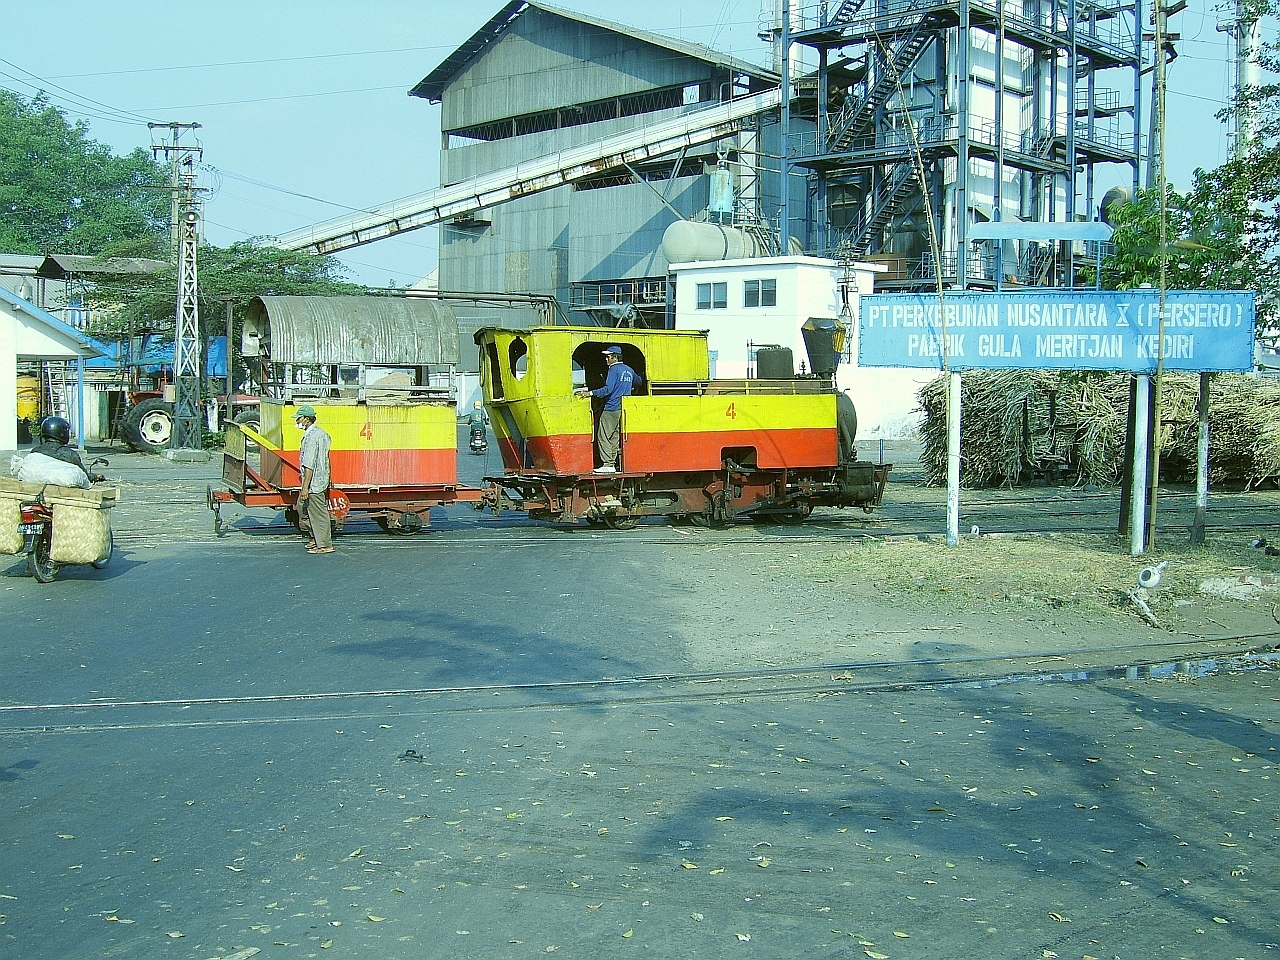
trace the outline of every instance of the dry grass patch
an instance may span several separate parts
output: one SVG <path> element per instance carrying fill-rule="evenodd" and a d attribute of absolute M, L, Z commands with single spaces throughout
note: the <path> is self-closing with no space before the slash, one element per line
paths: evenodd
<path fill-rule="evenodd" d="M 820 561 L 823 576 L 869 584 L 884 598 L 901 597 L 925 603 L 945 602 L 990 608 L 994 604 L 1059 608 L 1069 605 L 1088 610 L 1115 612 L 1130 605 L 1126 592 L 1135 587 L 1141 568 L 1168 560 L 1157 596 L 1160 605 L 1199 597 L 1199 584 L 1206 578 L 1232 575 L 1273 574 L 1280 570 L 1279 558 L 1267 557 L 1262 550 L 1225 538 L 1201 548 L 1171 544 L 1143 558 L 1133 558 L 1118 538 L 1028 535 L 966 538 L 955 548 L 948 549 L 938 540 L 871 540 Z"/>

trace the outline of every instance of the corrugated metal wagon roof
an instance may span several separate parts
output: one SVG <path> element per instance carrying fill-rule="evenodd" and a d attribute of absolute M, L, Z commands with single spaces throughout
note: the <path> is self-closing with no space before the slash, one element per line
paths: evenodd
<path fill-rule="evenodd" d="M 489 46 L 498 40 L 506 29 L 529 8 L 535 8 L 551 14 L 623 35 L 700 60 L 777 83 L 779 76 L 768 69 L 699 44 L 692 43 L 649 31 L 532 0 L 512 0 L 444 60 L 426 77 L 410 90 L 410 95 L 424 98 L 433 103 L 441 100 L 445 88 L 468 63 Z"/>
<path fill-rule="evenodd" d="M 422 298 L 340 296 L 267 296 L 254 298 L 247 313 L 242 344 L 244 356 L 267 356 L 275 363 L 407 365 L 455 364 L 459 360 L 458 323 L 449 303 Z"/>

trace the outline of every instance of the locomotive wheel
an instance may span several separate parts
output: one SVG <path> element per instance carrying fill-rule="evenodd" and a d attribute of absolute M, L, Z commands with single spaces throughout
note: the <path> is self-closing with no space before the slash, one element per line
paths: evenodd
<path fill-rule="evenodd" d="M 606 513 L 603 518 L 604 523 L 609 529 L 621 531 L 634 529 L 638 522 L 638 518 L 630 515 L 621 515 L 614 513 Z"/>
<path fill-rule="evenodd" d="M 777 522 L 784 525 L 797 525 L 802 524 L 808 520 L 812 513 L 813 509 L 812 505 L 807 503 L 800 506 L 797 510 L 790 512 L 771 515 Z"/>
<path fill-rule="evenodd" d="M 33 577 L 40 583 L 51 583 L 56 577 L 60 566 L 49 558 L 49 554 L 51 543 L 51 534 L 46 527 L 45 532 L 37 537 L 28 556 L 28 568 Z"/>

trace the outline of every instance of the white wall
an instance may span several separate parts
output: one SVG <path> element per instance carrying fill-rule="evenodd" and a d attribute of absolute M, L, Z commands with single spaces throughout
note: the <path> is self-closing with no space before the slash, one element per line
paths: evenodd
<path fill-rule="evenodd" d="M 75 341 L 60 330 L 4 301 L 0 301 L 0 452 L 11 452 L 17 449 L 16 380 L 18 359 L 74 360 L 78 355 Z M 74 430 L 74 392 L 72 400 Z"/>
<path fill-rule="evenodd" d="M 708 330 L 708 348 L 715 353 L 714 376 L 723 379 L 746 378 L 750 364 L 747 344 L 778 344 L 792 349 L 796 372 L 809 363 L 800 327 L 811 317 L 840 317 L 842 306 L 840 290 L 842 270 L 834 261 L 811 257 L 783 257 L 676 264 L 671 267 L 677 278 L 676 328 Z M 856 367 L 859 296 L 872 292 L 875 270 L 870 266 L 853 269 L 855 290 L 849 291 L 852 312 L 850 362 L 837 370 L 837 386 L 849 394 L 859 414 L 859 437 L 896 437 L 913 432 L 918 425 L 916 393 L 936 375 L 929 371 Z M 743 307 L 744 280 L 777 279 L 777 304 L 773 307 Z M 721 282 L 727 285 L 726 309 L 699 310 L 696 306 L 697 284 Z"/>

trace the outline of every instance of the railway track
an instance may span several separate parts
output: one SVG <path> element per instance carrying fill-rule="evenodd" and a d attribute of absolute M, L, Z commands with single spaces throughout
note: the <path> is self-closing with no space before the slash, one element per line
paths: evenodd
<path fill-rule="evenodd" d="M 1275 669 L 1280 666 L 1279 631 L 1045 653 L 1027 657 L 985 656 L 819 664 L 780 668 L 656 675 L 557 682 L 508 683 L 230 697 L 117 700 L 0 705 L 0 736 L 350 720 L 520 710 L 749 700 L 759 698 L 795 698 L 961 686 L 983 688 L 1017 683 L 1086 682 L 1120 676 L 1131 679 L 1205 675 L 1225 670 Z"/>
<path fill-rule="evenodd" d="M 746 543 L 845 544 L 868 538 L 916 538 L 941 536 L 945 528 L 945 507 L 910 504 L 892 505 L 870 516 L 857 512 L 818 514 L 800 526 L 784 526 L 743 523 L 718 531 L 672 525 L 658 518 L 627 532 L 584 527 L 558 529 L 523 517 L 495 518 L 472 511 L 453 510 L 430 531 L 411 538 L 388 538 L 371 523 L 357 522 L 347 526 L 348 535 L 377 534 L 369 539 L 387 547 L 404 548 L 420 542 L 535 544 L 568 542 L 567 538 L 665 545 L 717 542 Z M 982 535 L 1082 534 L 1107 536 L 1116 533 L 1116 496 L 1111 494 L 1084 494 L 1078 497 L 1037 497 L 1012 501 L 1006 498 L 972 499 L 965 502 L 961 530 L 977 527 Z M 1210 503 L 1209 530 L 1233 529 L 1254 532 L 1280 526 L 1280 499 L 1243 502 L 1220 496 Z M 1172 531 L 1189 525 L 1194 514 L 1194 494 L 1172 493 L 1161 496 L 1161 526 Z M 236 529 L 235 542 L 261 540 L 269 542 L 277 535 L 294 533 L 293 528 L 283 522 Z M 125 521 L 116 529 L 117 542 L 123 545 L 164 541 L 170 537 L 132 528 Z M 176 498 L 145 502 L 147 507 L 204 507 L 203 499 Z M 183 537 L 184 543 L 228 543 L 227 538 L 216 538 L 204 522 L 205 536 Z"/>

